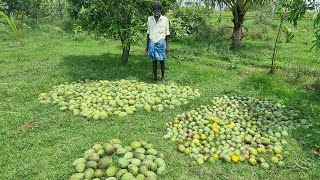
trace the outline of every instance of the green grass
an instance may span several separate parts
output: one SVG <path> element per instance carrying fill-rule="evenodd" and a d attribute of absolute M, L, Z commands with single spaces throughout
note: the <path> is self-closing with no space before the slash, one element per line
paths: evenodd
<path fill-rule="evenodd" d="M 133 79 L 150 83 L 152 78 L 151 64 L 144 52 L 144 41 L 132 48 L 129 64 L 125 66 L 121 66 L 121 50 L 119 41 L 111 40 L 80 35 L 74 36 L 60 31 L 49 23 L 39 23 L 35 28 L 26 31 L 25 47 L 20 47 L 8 29 L 0 28 L 0 97 L 0 179 L 66 179 L 73 171 L 71 164 L 73 160 L 81 156 L 83 152 L 96 142 L 105 142 L 113 138 L 118 138 L 126 144 L 134 140 L 144 139 L 154 144 L 157 149 L 166 155 L 165 159 L 169 167 L 168 172 L 162 179 L 275 179 L 318 179 L 320 172 L 319 168 L 320 164 L 319 156 L 315 155 L 314 150 L 319 152 L 320 142 L 320 98 L 318 92 L 312 88 L 315 80 L 319 75 L 319 55 L 315 52 L 309 52 L 310 45 L 308 39 L 312 34 L 312 30 L 299 32 L 290 44 L 282 43 L 278 58 L 279 68 L 275 75 L 268 75 L 271 55 L 270 41 L 245 39 L 245 49 L 233 52 L 224 47 L 218 47 L 224 44 L 215 44 L 208 48 L 201 43 L 195 43 L 189 40 L 177 40 L 170 43 L 171 51 L 167 62 L 166 79 L 170 81 L 200 89 L 202 97 L 185 106 L 180 107 L 174 110 L 166 110 L 162 113 L 156 112 L 147 113 L 140 111 L 125 118 L 112 117 L 105 121 L 88 121 L 69 112 L 61 112 L 57 106 L 40 104 L 37 99 L 40 93 L 50 91 L 53 86 L 66 82 L 88 79 L 105 79 L 110 80 Z M 200 166 L 192 165 L 190 158 L 177 152 L 175 143 L 167 141 L 162 138 L 165 133 L 165 123 L 178 114 L 196 108 L 200 105 L 209 103 L 214 96 L 237 94 L 262 98 L 270 98 L 277 102 L 291 106 L 304 112 L 306 117 L 311 119 L 313 126 L 309 129 L 297 128 L 287 140 L 291 144 L 287 148 L 291 154 L 286 159 L 287 166 L 283 169 L 273 168 L 269 170 L 265 170 L 243 163 L 235 165 L 219 162 L 215 164 L 207 164 Z M 190 61 L 173 57 L 177 55 L 188 58 L 187 49 L 193 49 L 194 53 Z M 298 29 L 305 26 L 310 27 L 310 23 L 306 19 Z M 296 164 L 309 168 L 306 170 L 299 168 Z M 274 37 L 276 31 L 271 31 L 269 36 Z M 6 26 L 0 23 L 1 28 Z"/>

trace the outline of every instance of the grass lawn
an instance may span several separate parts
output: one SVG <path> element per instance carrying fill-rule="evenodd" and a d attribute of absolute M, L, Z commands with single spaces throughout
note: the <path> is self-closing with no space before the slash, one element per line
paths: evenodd
<path fill-rule="evenodd" d="M 268 74 L 272 50 L 272 43 L 277 29 L 272 29 L 269 40 L 253 39 L 246 39 L 245 49 L 233 52 L 218 44 L 207 47 L 189 40 L 175 40 L 170 43 L 170 52 L 166 69 L 166 80 L 200 89 L 202 96 L 189 104 L 172 110 L 166 109 L 163 113 L 139 111 L 125 118 L 112 117 L 104 121 L 88 121 L 69 112 L 60 112 L 58 106 L 40 104 L 37 99 L 40 93 L 50 91 L 52 87 L 61 83 L 87 79 L 100 80 L 114 80 L 127 79 L 151 82 L 152 76 L 151 62 L 145 56 L 144 41 L 133 47 L 128 66 L 121 66 L 121 50 L 119 41 L 68 34 L 59 30 L 49 23 L 41 23 L 26 31 L 25 46 L 20 47 L 5 24 L 0 24 L 0 67 L 0 179 L 65 179 L 73 173 L 72 161 L 79 157 L 96 142 L 106 142 L 113 138 L 118 138 L 126 144 L 134 140 L 142 139 L 154 144 L 156 149 L 164 153 L 169 167 L 167 173 L 162 179 L 298 179 L 319 179 L 320 168 L 320 101 L 319 90 L 320 82 L 315 83 L 320 74 L 320 54 L 309 50 L 311 46 L 309 42 L 313 32 L 311 23 L 306 19 L 296 29 L 296 37 L 288 44 L 282 42 L 277 60 L 279 69 L 273 76 Z M 213 97 L 234 94 L 264 98 L 269 98 L 302 111 L 312 124 L 311 128 L 297 128 L 287 139 L 290 145 L 286 147 L 290 154 L 285 158 L 286 166 L 282 168 L 273 168 L 266 170 L 245 163 L 231 164 L 220 162 L 213 164 L 193 165 L 187 156 L 176 151 L 176 143 L 164 140 L 162 136 L 166 133 L 165 124 L 176 115 L 194 109 L 203 104 L 208 104 Z M 192 50 L 191 55 L 187 50 Z"/>

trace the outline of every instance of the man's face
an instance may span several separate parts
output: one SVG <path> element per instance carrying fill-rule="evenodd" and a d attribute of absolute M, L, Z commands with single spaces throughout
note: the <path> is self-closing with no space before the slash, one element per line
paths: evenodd
<path fill-rule="evenodd" d="M 154 12 L 154 16 L 158 17 L 159 16 L 161 15 L 161 10 L 159 9 L 155 9 L 153 10 Z"/>

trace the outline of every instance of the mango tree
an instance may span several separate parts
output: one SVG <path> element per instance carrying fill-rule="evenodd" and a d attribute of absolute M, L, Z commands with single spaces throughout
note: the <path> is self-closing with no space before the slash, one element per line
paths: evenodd
<path fill-rule="evenodd" d="M 233 15 L 233 25 L 234 23 L 231 48 L 235 49 L 240 48 L 244 45 L 243 44 L 242 40 L 244 36 L 243 35 L 242 29 L 244 22 L 246 13 L 247 13 L 249 9 L 255 5 L 259 4 L 263 4 L 268 2 L 272 2 L 272 0 L 202 0 L 207 3 L 210 2 L 215 2 L 218 4 L 223 4 L 227 6 L 229 8 Z"/>
<path fill-rule="evenodd" d="M 106 0 L 94 1 L 80 0 L 69 0 L 70 6 L 69 12 L 71 16 L 79 22 L 83 28 L 97 34 L 104 35 L 111 35 L 121 40 L 122 50 L 122 60 L 123 64 L 127 64 L 131 45 L 138 40 L 140 34 L 146 31 L 146 24 L 148 16 L 152 15 L 152 10 L 151 6 L 153 1 L 151 0 L 137 0 L 133 1 L 129 0 L 118 0 L 114 1 Z M 176 4 L 176 0 L 163 0 L 162 3 L 165 9 L 169 9 L 172 5 Z"/>
<path fill-rule="evenodd" d="M 320 48 L 320 13 L 317 13 L 314 17 L 314 26 L 316 29 L 315 36 L 314 34 L 315 39 L 313 40 L 313 44 L 312 49 L 315 48 L 317 49 L 315 50 L 319 50 Z"/>
<path fill-rule="evenodd" d="M 276 13 L 279 17 L 280 21 L 279 22 L 279 27 L 277 35 L 275 42 L 272 59 L 272 61 L 270 73 L 273 73 L 275 70 L 275 63 L 277 51 L 277 49 L 279 41 L 283 27 L 284 23 L 288 21 L 289 22 L 296 26 L 299 19 L 306 13 L 307 9 L 311 7 L 312 3 L 311 0 L 306 0 L 308 1 L 302 0 L 277 0 L 275 3 L 276 9 Z"/>

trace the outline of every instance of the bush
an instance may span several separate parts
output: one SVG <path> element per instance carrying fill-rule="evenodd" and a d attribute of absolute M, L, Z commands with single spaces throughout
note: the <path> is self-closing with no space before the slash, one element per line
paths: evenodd
<path fill-rule="evenodd" d="M 228 47 L 228 43 L 232 35 L 232 33 L 233 29 L 227 25 L 221 25 L 214 27 L 207 25 L 205 25 L 200 28 L 198 28 L 196 33 L 194 33 L 193 37 L 196 42 L 202 43 L 208 46 L 209 47 L 213 45 L 219 45 L 219 48 L 226 47 Z"/>
<path fill-rule="evenodd" d="M 318 77 L 314 83 L 313 87 L 314 85 L 314 88 L 315 92 L 320 93 L 320 78 Z"/>
<path fill-rule="evenodd" d="M 170 21 L 170 25 L 171 37 L 176 38 L 180 38 L 186 36 L 191 35 L 197 32 L 201 27 L 205 25 L 205 19 L 204 14 L 208 14 L 207 10 L 203 8 L 199 7 L 195 7 L 191 6 L 193 7 L 178 8 L 177 10 L 172 10 L 167 12 L 166 15 Z"/>
<path fill-rule="evenodd" d="M 270 25 L 272 22 L 273 17 L 271 16 L 276 16 L 271 13 L 273 13 L 272 11 L 272 7 L 268 5 L 269 6 L 264 6 L 260 8 L 256 9 L 258 10 L 253 13 L 254 21 L 253 19 L 253 24 L 257 24 Z"/>
<path fill-rule="evenodd" d="M 260 24 L 262 25 L 252 25 L 252 27 L 248 28 L 246 35 L 249 39 L 255 39 L 270 40 L 271 38 L 269 33 L 270 29 L 270 27 L 266 25 Z"/>
<path fill-rule="evenodd" d="M 269 33 L 270 32 L 270 28 L 272 25 L 272 7 L 270 6 L 265 6 L 261 8 L 257 8 L 259 9 L 253 13 L 253 21 L 251 25 L 247 28 L 246 36 L 250 39 L 255 39 L 270 40 L 271 38 L 271 37 Z"/>

